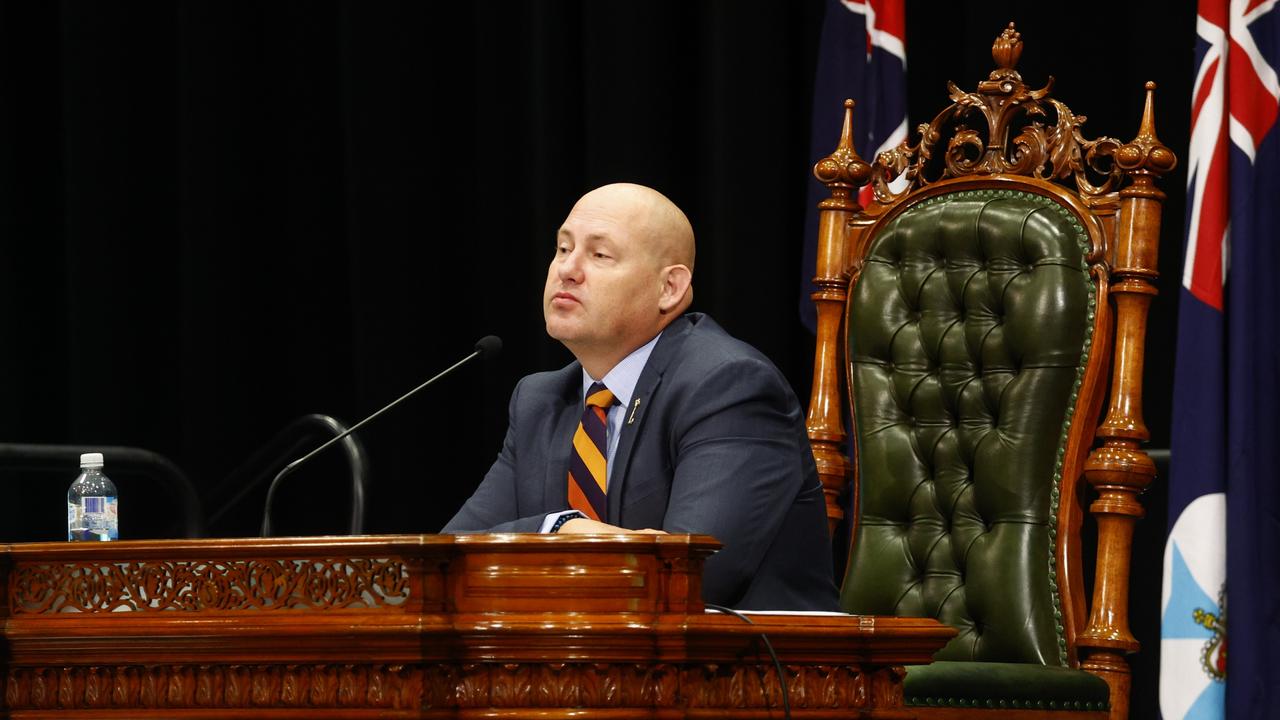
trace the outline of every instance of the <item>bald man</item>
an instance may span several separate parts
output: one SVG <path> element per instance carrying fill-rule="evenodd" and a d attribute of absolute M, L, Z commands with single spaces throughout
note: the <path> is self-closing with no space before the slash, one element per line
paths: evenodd
<path fill-rule="evenodd" d="M 576 203 L 559 229 L 542 299 L 547 332 L 571 350 L 577 361 L 559 370 L 522 378 L 511 398 L 508 430 L 500 455 L 475 493 L 442 532 L 549 532 L 572 533 L 665 532 L 712 534 L 724 547 L 706 563 L 703 591 L 705 601 L 745 609 L 835 610 L 836 598 L 823 498 L 798 401 L 780 372 L 757 350 L 731 337 L 705 314 L 690 313 L 695 247 L 693 230 L 683 212 L 658 191 L 634 184 L 613 184 L 593 190 Z"/>

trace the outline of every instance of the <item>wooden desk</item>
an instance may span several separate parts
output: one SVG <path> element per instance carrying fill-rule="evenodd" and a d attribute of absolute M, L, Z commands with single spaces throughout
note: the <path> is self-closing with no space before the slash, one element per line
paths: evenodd
<path fill-rule="evenodd" d="M 782 718 L 779 679 L 757 636 L 765 631 L 782 659 L 794 718 L 911 717 L 902 707 L 902 664 L 925 663 L 955 632 L 929 619 L 757 616 L 751 626 L 732 616 L 705 613 L 700 597 L 701 564 L 719 544 L 706 536 L 419 536 L 54 543 L 0 546 L 6 674 L 3 715 L 13 718 L 719 718 Z"/>

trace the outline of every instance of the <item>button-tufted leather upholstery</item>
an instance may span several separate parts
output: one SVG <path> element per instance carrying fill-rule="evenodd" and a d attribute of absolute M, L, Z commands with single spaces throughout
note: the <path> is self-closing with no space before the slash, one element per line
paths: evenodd
<path fill-rule="evenodd" d="M 845 610 L 857 613 L 934 617 L 960 630 L 937 659 L 1067 666 L 1067 657 L 1053 564 L 1055 523 L 1065 431 L 1090 346 L 1095 294 L 1085 259 L 1088 238 L 1078 219 L 1051 198 L 1014 190 L 966 190 L 921 200 L 891 219 L 873 239 L 850 296 L 847 325 L 860 512 L 841 600 Z"/>

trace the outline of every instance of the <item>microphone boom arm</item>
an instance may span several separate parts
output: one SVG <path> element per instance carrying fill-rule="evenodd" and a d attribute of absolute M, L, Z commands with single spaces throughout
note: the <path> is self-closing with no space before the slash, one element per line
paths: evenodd
<path fill-rule="evenodd" d="M 456 369 L 477 357 L 495 354 L 501 346 L 500 340 L 492 336 L 487 336 L 477 343 L 476 351 L 412 389 L 366 418 L 355 424 L 342 433 L 330 439 L 305 455 L 287 464 L 272 480 L 269 485 L 265 502 L 261 530 L 261 537 L 269 537 L 271 533 L 271 511 L 276 490 L 281 480 L 303 463 L 324 450 L 342 440 L 366 424 Z"/>

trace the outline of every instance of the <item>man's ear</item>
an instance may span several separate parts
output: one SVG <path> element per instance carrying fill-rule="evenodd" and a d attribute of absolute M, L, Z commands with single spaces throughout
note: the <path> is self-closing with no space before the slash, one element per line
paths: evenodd
<path fill-rule="evenodd" d="M 681 311 L 688 305 L 692 295 L 691 282 L 692 274 L 689 268 L 681 263 L 664 268 L 662 272 L 662 291 L 659 304 L 659 309 L 662 314 Z"/>

